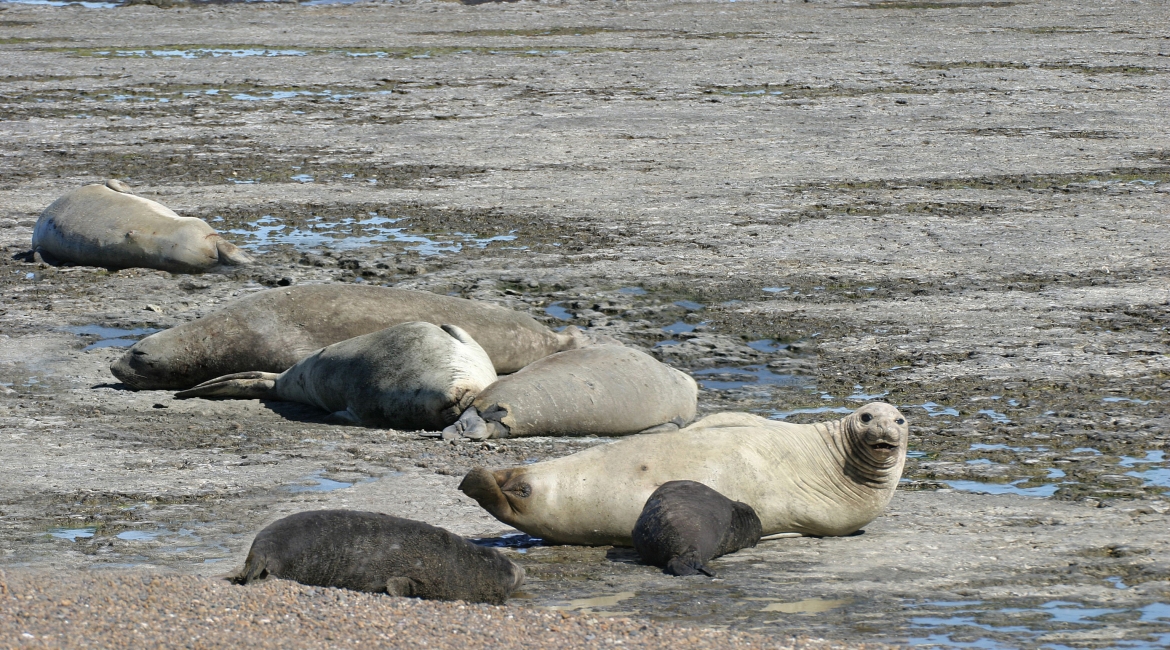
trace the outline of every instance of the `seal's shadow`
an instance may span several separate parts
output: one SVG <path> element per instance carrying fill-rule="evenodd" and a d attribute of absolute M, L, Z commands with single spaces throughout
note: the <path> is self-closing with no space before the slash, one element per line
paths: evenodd
<path fill-rule="evenodd" d="M 302 403 L 271 400 L 260 400 L 261 405 L 275 414 L 287 420 L 317 424 L 339 424 L 355 426 L 351 423 L 339 422 L 330 413 Z"/>
<path fill-rule="evenodd" d="M 641 565 L 645 564 L 635 549 L 627 547 L 612 547 L 606 553 L 606 559 L 612 562 L 626 564 L 630 564 Z"/>

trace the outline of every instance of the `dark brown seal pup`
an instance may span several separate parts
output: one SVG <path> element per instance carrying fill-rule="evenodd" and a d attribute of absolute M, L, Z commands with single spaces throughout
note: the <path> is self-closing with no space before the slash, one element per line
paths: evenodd
<path fill-rule="evenodd" d="M 402 323 L 415 321 L 454 325 L 468 332 L 490 356 L 497 373 L 510 373 L 554 352 L 580 347 L 583 339 L 575 328 L 555 334 L 528 315 L 494 305 L 421 291 L 348 284 L 319 284 L 264 290 L 240 299 L 197 320 L 152 335 L 136 343 L 110 369 L 117 378 L 134 389 L 184 389 L 223 375 L 252 371 L 281 373 L 319 348 Z"/>
<path fill-rule="evenodd" d="M 648 499 L 631 534 L 634 547 L 645 563 L 665 568 L 667 573 L 678 576 L 687 576 L 702 573 L 713 577 L 717 575 L 705 565 L 710 560 L 757 544 L 762 534 L 762 526 L 759 518 L 750 506 L 730 499 L 700 482 L 681 480 L 665 482 Z"/>
<path fill-rule="evenodd" d="M 304 584 L 438 600 L 456 600 L 502 604 L 524 580 L 524 570 L 494 549 L 477 546 L 446 530 L 420 522 L 379 513 L 343 510 L 321 510 L 297 513 L 279 520 L 264 528 L 254 539 L 242 572 L 230 580 L 244 584 L 271 576 L 295 581 Z"/>

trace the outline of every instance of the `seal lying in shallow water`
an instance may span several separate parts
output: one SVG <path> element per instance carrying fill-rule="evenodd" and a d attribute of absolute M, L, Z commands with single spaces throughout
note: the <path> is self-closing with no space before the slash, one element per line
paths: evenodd
<path fill-rule="evenodd" d="M 128 186 L 118 180 L 109 180 L 105 185 L 93 184 L 69 192 L 54 202 L 42 213 L 35 226 L 32 242 L 33 250 L 56 261 L 117 269 L 135 267 L 153 268 L 180 273 L 198 273 L 220 264 L 239 265 L 254 263 L 252 258 L 216 233 L 205 221 L 191 217 L 182 217 L 157 202 L 131 194 Z"/>
<path fill-rule="evenodd" d="M 110 369 L 117 378 L 134 389 L 184 389 L 216 377 L 244 371 L 282 372 L 314 351 L 331 344 L 405 322 L 418 321 L 458 326 L 467 332 L 489 353 L 497 373 L 512 373 L 538 359 L 558 351 L 580 347 L 583 339 L 575 327 L 556 334 L 525 314 L 493 305 L 420 291 L 347 284 L 322 284 L 273 289 L 251 294 L 197 320 L 148 336 L 131 347 Z"/>
<path fill-rule="evenodd" d="M 512 375 L 500 379 L 482 392 L 458 421 L 443 432 L 446 438 L 464 437 L 476 440 L 528 436 L 590 435 L 610 436 L 630 434 L 666 424 L 676 429 L 694 419 L 697 406 L 697 384 L 689 375 L 670 367 L 635 349 L 607 344 L 563 352 L 544 357 Z"/>
<path fill-rule="evenodd" d="M 177 393 L 178 398 L 205 397 L 284 400 L 309 404 L 330 412 L 334 419 L 344 422 L 406 430 L 438 430 L 454 421 L 479 392 L 497 379 L 489 356 L 467 333 L 455 326 L 413 322 L 398 325 L 328 346 L 303 359 L 281 374 L 254 372 L 230 374 Z"/>
<path fill-rule="evenodd" d="M 311 585 L 439 600 L 456 600 L 502 604 L 524 580 L 524 570 L 494 549 L 477 546 L 446 530 L 423 523 L 379 513 L 341 510 L 321 510 L 297 513 L 279 520 L 264 528 L 253 541 L 243 569 L 232 581 L 242 585 L 271 576 Z"/>
<path fill-rule="evenodd" d="M 664 568 L 671 575 L 686 576 L 701 573 L 713 577 L 717 575 L 705 564 L 710 560 L 757 544 L 762 534 L 761 522 L 753 509 L 744 503 L 733 501 L 705 485 L 692 481 L 670 481 L 661 485 L 648 499 L 631 533 L 633 546 L 644 562 Z"/>
<path fill-rule="evenodd" d="M 722 413 L 709 416 L 677 432 L 633 436 L 553 460 L 495 472 L 475 467 L 458 487 L 498 519 L 526 533 L 556 543 L 596 545 L 631 545 L 630 534 L 646 501 L 658 486 L 671 480 L 694 480 L 755 509 L 766 535 L 787 532 L 826 536 L 849 535 L 876 518 L 892 498 L 905 462 L 908 428 L 902 413 L 887 403 L 871 403 L 840 420 L 804 425 L 773 421 L 744 413 Z"/>

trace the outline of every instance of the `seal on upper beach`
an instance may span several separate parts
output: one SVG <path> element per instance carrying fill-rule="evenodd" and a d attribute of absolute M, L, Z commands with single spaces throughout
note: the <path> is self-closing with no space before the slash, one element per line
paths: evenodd
<path fill-rule="evenodd" d="M 667 573 L 678 576 L 703 574 L 713 577 L 717 575 L 705 564 L 710 560 L 757 544 L 762 534 L 762 526 L 759 518 L 750 506 L 730 499 L 701 483 L 683 480 L 666 482 L 655 490 L 645 504 L 631 533 L 633 546 L 645 563 L 664 568 Z"/>
<path fill-rule="evenodd" d="M 475 440 L 511 437 L 589 435 L 612 436 L 636 433 L 655 427 L 677 429 L 694 419 L 697 406 L 697 384 L 690 376 L 660 362 L 641 351 L 619 345 L 606 344 L 586 347 L 544 357 L 512 375 L 503 377 L 483 391 L 457 421 L 442 432 L 445 438 L 465 437 Z"/>
<path fill-rule="evenodd" d="M 317 349 L 404 322 L 418 321 L 454 325 L 468 332 L 489 355 L 498 374 L 513 372 L 546 355 L 581 346 L 585 339 L 577 328 L 568 328 L 562 333 L 553 332 L 525 314 L 490 304 L 421 291 L 340 283 L 298 286 L 261 291 L 242 298 L 197 320 L 151 335 L 138 342 L 110 367 L 114 376 L 134 389 L 185 389 L 214 378 L 233 373 L 252 371 L 280 373 Z"/>
<path fill-rule="evenodd" d="M 788 532 L 822 536 L 849 535 L 876 518 L 892 498 L 905 462 L 908 432 L 906 420 L 893 405 L 872 402 L 840 420 L 809 424 L 777 422 L 746 413 L 718 413 L 702 419 L 679 431 L 633 436 L 553 460 L 493 472 L 474 467 L 458 487 L 499 520 L 533 536 L 554 543 L 630 546 L 631 532 L 647 499 L 663 482 L 692 479 L 755 509 L 766 535 Z"/>
<path fill-rule="evenodd" d="M 490 357 L 474 339 L 458 327 L 420 322 L 404 323 L 327 346 L 303 359 L 281 374 L 261 372 L 236 373 L 217 378 L 176 394 L 177 398 L 205 397 L 283 400 L 312 405 L 331 413 L 332 419 L 340 422 L 406 430 L 439 430 L 456 420 L 478 393 L 497 379 Z"/>
<path fill-rule="evenodd" d="M 304 511 L 281 519 L 262 529 L 253 541 L 242 571 L 230 579 L 237 584 L 245 584 L 271 576 L 310 585 L 438 600 L 456 600 L 502 604 L 524 580 L 525 571 L 495 549 L 478 546 L 444 529 L 424 523 L 380 513 L 344 510 Z"/>
<path fill-rule="evenodd" d="M 138 267 L 152 268 L 178 273 L 199 273 L 218 265 L 245 265 L 253 263 L 253 259 L 217 233 L 202 219 L 181 216 L 157 202 L 132 194 L 127 184 L 115 179 L 102 184 L 92 184 L 70 191 L 52 203 L 40 216 L 35 226 L 32 241 L 33 250 L 53 261 L 115 269 Z"/>

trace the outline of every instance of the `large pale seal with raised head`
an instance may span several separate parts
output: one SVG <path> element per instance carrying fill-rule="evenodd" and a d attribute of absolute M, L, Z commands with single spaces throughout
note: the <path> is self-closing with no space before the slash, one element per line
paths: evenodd
<path fill-rule="evenodd" d="M 871 403 L 840 420 L 809 424 L 788 424 L 744 413 L 724 413 L 708 416 L 679 431 L 633 436 L 553 460 L 494 472 L 477 467 L 466 475 L 459 488 L 499 520 L 529 534 L 556 543 L 595 545 L 631 545 L 631 532 L 648 498 L 663 483 L 676 480 L 694 480 L 755 509 L 766 535 L 789 532 L 825 536 L 848 535 L 878 517 L 894 494 L 906 457 L 908 426 L 900 411 L 886 403 Z"/>
<path fill-rule="evenodd" d="M 297 513 L 276 521 L 259 532 L 252 543 L 243 570 L 231 580 L 241 585 L 271 577 L 291 580 L 305 584 L 439 600 L 456 600 L 502 604 L 524 580 L 525 572 L 495 549 L 478 546 L 446 530 L 420 522 L 372 512 L 337 510 L 321 510 Z"/>
<path fill-rule="evenodd" d="M 497 379 L 492 363 L 485 351 L 465 332 L 452 325 L 437 326 L 429 323 L 411 321 L 331 345 L 315 352 L 280 374 L 261 372 L 236 373 L 212 380 L 176 394 L 180 398 L 205 397 L 283 400 L 312 405 L 330 413 L 335 421 L 405 430 L 439 430 L 453 422 L 481 391 Z"/>
<path fill-rule="evenodd" d="M 182 273 L 199 273 L 218 265 L 235 265 L 252 264 L 252 258 L 218 234 L 202 219 L 181 216 L 159 203 L 130 193 L 128 186 L 116 179 L 103 184 L 88 185 L 69 192 L 54 202 L 42 213 L 34 229 L 32 243 L 33 251 L 60 262 L 116 269 L 142 267 Z"/>
<path fill-rule="evenodd" d="M 318 284 L 266 290 L 244 297 L 199 319 L 149 336 L 133 345 L 110 369 L 126 385 L 138 389 L 183 389 L 231 373 L 254 371 L 280 373 L 317 349 L 401 323 L 416 321 L 454 325 L 468 332 L 490 356 L 498 374 L 513 372 L 547 355 L 583 344 L 576 328 L 556 334 L 526 314 L 490 304 L 421 291 L 350 284 Z"/>
<path fill-rule="evenodd" d="M 690 376 L 660 362 L 641 351 L 619 345 L 603 344 L 562 352 L 542 358 L 512 375 L 503 377 L 482 392 L 459 420 L 444 431 L 444 437 L 455 438 L 461 436 L 475 440 L 530 436 L 600 435 L 609 436 L 632 434 L 654 427 L 666 426 L 676 429 L 690 422 L 695 416 L 697 405 L 697 384 Z"/>

